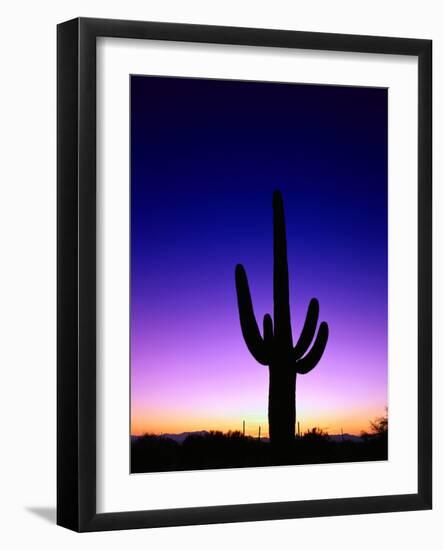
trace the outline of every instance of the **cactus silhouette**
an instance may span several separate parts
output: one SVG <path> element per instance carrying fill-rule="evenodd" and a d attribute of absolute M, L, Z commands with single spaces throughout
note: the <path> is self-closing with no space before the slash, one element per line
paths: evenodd
<path fill-rule="evenodd" d="M 257 362 L 269 366 L 269 385 L 268 408 L 269 434 L 271 442 L 275 447 L 284 447 L 294 441 L 296 416 L 296 375 L 309 373 L 320 361 L 328 341 L 328 326 L 326 322 L 321 322 L 316 336 L 316 330 L 319 314 L 319 303 L 315 297 L 310 302 L 304 324 L 297 342 L 294 347 L 292 333 L 290 313 L 287 250 L 283 201 L 280 191 L 275 191 L 273 197 L 274 265 L 273 274 L 274 322 L 269 314 L 264 315 L 262 337 L 254 314 L 252 301 L 245 269 L 241 264 L 236 265 L 235 276 L 239 314 L 242 333 L 248 349 Z"/>

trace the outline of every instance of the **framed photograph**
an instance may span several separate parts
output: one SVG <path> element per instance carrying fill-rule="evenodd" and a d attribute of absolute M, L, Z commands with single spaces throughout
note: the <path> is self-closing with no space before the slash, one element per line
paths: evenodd
<path fill-rule="evenodd" d="M 90 531 L 429 509 L 432 505 L 432 456 L 431 173 L 432 42 L 428 40 L 81 18 L 58 25 L 58 524 L 77 531 Z"/>

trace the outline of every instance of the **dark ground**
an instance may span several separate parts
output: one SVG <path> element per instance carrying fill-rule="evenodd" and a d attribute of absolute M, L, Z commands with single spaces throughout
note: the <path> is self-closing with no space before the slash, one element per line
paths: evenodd
<path fill-rule="evenodd" d="M 382 434 L 365 435 L 360 441 L 334 441 L 325 434 L 319 433 L 314 430 L 297 439 L 282 451 L 277 452 L 269 442 L 242 435 L 239 431 L 225 434 L 213 431 L 203 435 L 189 435 L 181 444 L 167 437 L 152 435 L 147 435 L 131 441 L 131 473 L 226 468 L 254 467 L 284 465 L 309 464 L 387 460 L 387 432 Z"/>

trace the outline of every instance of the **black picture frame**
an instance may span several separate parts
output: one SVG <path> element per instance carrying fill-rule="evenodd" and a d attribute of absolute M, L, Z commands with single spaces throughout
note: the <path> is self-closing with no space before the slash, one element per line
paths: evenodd
<path fill-rule="evenodd" d="M 58 60 L 57 65 L 57 166 L 57 273 L 57 524 L 79 532 L 139 528 L 341 515 L 430 509 L 432 505 L 432 236 L 432 147 L 432 44 L 431 40 L 333 34 L 150 22 L 80 18 L 58 24 L 57 35 Z M 408 55 L 418 57 L 418 358 L 418 490 L 416 494 L 267 503 L 110 513 L 97 513 L 96 506 L 96 152 L 96 37 L 127 38 L 352 52 Z"/>

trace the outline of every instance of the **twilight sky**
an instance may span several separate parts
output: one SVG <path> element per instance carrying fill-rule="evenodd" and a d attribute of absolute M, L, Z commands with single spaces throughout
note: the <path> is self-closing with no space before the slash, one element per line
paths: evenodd
<path fill-rule="evenodd" d="M 296 342 L 311 296 L 320 299 L 320 320 L 328 321 L 330 337 L 324 356 L 312 372 L 297 377 L 297 417 L 303 430 L 317 425 L 334 434 L 342 430 L 357 434 L 368 427 L 368 421 L 382 414 L 387 403 L 387 89 L 157 77 L 131 76 L 131 430 L 132 434 L 171 432 L 205 429 L 240 429 L 244 418 L 247 434 L 256 435 L 259 424 L 267 435 L 268 370 L 250 356 L 240 331 L 234 280 L 235 265 L 242 262 L 248 275 L 255 311 L 260 327 L 264 312 L 272 313 L 272 192 L 278 188 L 283 194 L 286 217 L 293 334 Z"/>

